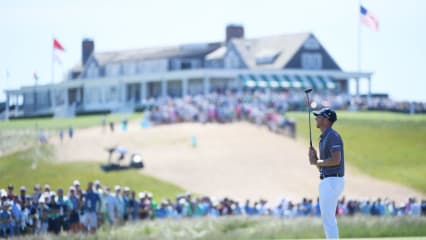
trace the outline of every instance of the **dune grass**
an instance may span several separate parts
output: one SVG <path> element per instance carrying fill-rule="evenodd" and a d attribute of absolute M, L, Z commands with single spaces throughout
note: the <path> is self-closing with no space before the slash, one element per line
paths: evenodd
<path fill-rule="evenodd" d="M 311 217 L 290 219 L 282 219 L 270 217 L 228 217 L 224 218 L 206 218 L 184 219 L 174 220 L 174 219 L 146 221 L 135 223 L 130 223 L 120 227 L 113 227 L 103 226 L 95 235 L 87 236 L 65 234 L 57 237 L 49 236 L 44 239 L 134 239 L 189 240 L 193 239 L 204 240 L 211 240 L 226 239 L 232 240 L 287 239 L 324 238 L 323 230 L 320 219 Z M 384 218 L 362 217 L 345 217 L 339 219 L 340 238 L 369 238 L 422 237 L 426 236 L 426 218 L 404 217 Z"/>
<path fill-rule="evenodd" d="M 7 184 L 11 183 L 15 185 L 17 190 L 22 184 L 31 190 L 36 183 L 41 184 L 49 184 L 54 190 L 59 187 L 68 188 L 75 179 L 79 179 L 84 189 L 88 181 L 100 180 L 104 184 L 108 185 L 112 187 L 116 184 L 129 187 L 137 192 L 148 191 L 154 194 L 155 199 L 160 200 L 164 198 L 173 198 L 179 193 L 184 193 L 183 189 L 173 184 L 165 182 L 150 176 L 143 174 L 143 170 L 130 170 L 106 173 L 100 170 L 99 163 L 87 162 L 59 163 L 51 160 L 52 156 L 52 150 L 50 146 L 43 146 L 1 157 L 0 160 L 0 188 L 6 188 Z"/>
<path fill-rule="evenodd" d="M 410 186 L 426 194 L 426 115 L 410 115 L 394 113 L 370 112 L 337 112 L 338 120 L 333 127 L 343 136 L 345 151 L 345 159 L 347 163 L 374 177 Z M 306 112 L 291 112 L 287 116 L 296 120 L 298 137 L 308 144 L 309 133 L 308 126 L 308 117 Z M 317 146 L 320 132 L 315 126 L 315 122 L 312 117 L 312 133 L 314 146 Z"/>

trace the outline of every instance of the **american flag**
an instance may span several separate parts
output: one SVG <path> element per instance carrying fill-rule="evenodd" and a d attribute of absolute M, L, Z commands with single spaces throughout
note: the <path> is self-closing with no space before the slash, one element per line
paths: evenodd
<path fill-rule="evenodd" d="M 360 9 L 360 21 L 365 25 L 372 29 L 374 31 L 378 31 L 379 29 L 379 23 L 375 15 L 373 14 L 369 11 L 363 6 L 361 4 Z"/>

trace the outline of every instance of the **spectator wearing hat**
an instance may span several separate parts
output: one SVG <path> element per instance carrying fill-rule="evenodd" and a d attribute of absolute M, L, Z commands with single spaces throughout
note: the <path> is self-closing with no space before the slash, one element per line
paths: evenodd
<path fill-rule="evenodd" d="M 73 183 L 74 188 L 75 186 L 75 190 L 76 194 L 80 189 L 81 191 L 80 187 L 80 183 L 79 180 L 74 180 Z"/>
<path fill-rule="evenodd" d="M 114 196 L 116 203 L 116 210 L 117 214 L 116 217 L 118 222 L 120 223 L 124 218 L 124 210 L 125 206 L 124 205 L 124 201 L 123 197 L 121 193 L 121 187 L 118 185 L 117 185 L 114 187 L 115 193 L 113 196 Z"/>
<path fill-rule="evenodd" d="M 11 228 L 11 235 L 19 234 L 21 231 L 21 225 L 23 217 L 22 214 L 22 209 L 19 200 L 18 196 L 16 196 L 14 200 L 8 202 L 11 204 L 10 209 L 12 215 Z"/>
<path fill-rule="evenodd" d="M 34 231 L 33 226 L 34 228 L 34 222 L 33 215 L 36 211 L 35 212 L 35 208 L 33 212 L 32 213 L 31 199 L 30 197 L 26 197 L 24 202 L 21 203 L 22 208 L 21 209 L 22 214 L 21 227 L 21 232 L 24 233 L 33 233 Z"/>
<path fill-rule="evenodd" d="M 68 196 L 69 205 L 70 209 L 69 210 L 68 220 L 70 229 L 73 233 L 76 233 L 80 231 L 80 219 L 79 215 L 80 201 L 79 197 L 76 194 L 76 190 L 74 186 L 70 186 Z"/>
<path fill-rule="evenodd" d="M 50 194 L 51 188 L 49 184 L 45 184 L 44 187 L 44 192 Z"/>
<path fill-rule="evenodd" d="M 34 191 L 32 195 L 31 196 L 32 199 L 36 199 L 36 201 L 32 201 L 38 203 L 38 201 L 40 198 L 42 193 L 41 192 L 41 188 L 40 184 L 36 184 L 33 189 Z"/>
<path fill-rule="evenodd" d="M 124 221 L 127 221 L 129 217 L 129 213 L 130 205 L 129 207 L 130 195 L 129 197 L 130 192 L 130 188 L 126 186 L 126 187 L 123 188 L 123 192 L 122 196 L 123 200 L 123 208 L 124 206 L 123 213 L 123 217 Z"/>
<path fill-rule="evenodd" d="M 61 206 L 57 203 L 56 198 L 56 193 L 53 191 L 49 193 L 50 196 L 49 201 L 47 204 L 48 208 L 49 206 L 48 217 L 48 232 L 51 232 L 55 234 L 59 234 L 61 227 L 60 216 L 61 218 Z"/>
<path fill-rule="evenodd" d="M 0 216 L 0 236 L 3 237 L 7 238 L 9 233 L 13 232 L 12 225 L 11 226 L 12 219 L 12 215 L 10 209 L 10 204 L 8 200 L 7 199 L 7 193 L 2 191 L 1 196 Z"/>
<path fill-rule="evenodd" d="M 56 193 L 57 195 L 56 202 L 59 207 L 59 216 L 58 218 L 60 231 L 62 228 L 64 231 L 68 231 L 69 229 L 69 219 L 71 204 L 69 200 L 65 195 L 64 197 L 64 192 L 62 188 L 58 188 Z"/>
<path fill-rule="evenodd" d="M 39 223 L 37 227 L 36 233 L 41 234 L 46 234 L 48 230 L 49 218 L 48 219 L 49 210 L 50 210 L 48 205 L 46 204 L 49 202 L 50 194 L 45 192 L 45 193 L 42 194 L 38 202 L 39 202 L 38 207 L 38 215 Z"/>
<path fill-rule="evenodd" d="M 94 192 L 93 186 L 93 182 L 89 182 L 88 185 L 87 190 L 83 195 L 83 209 L 84 213 L 82 221 L 84 225 L 88 232 L 93 233 L 95 232 L 98 226 L 98 222 L 97 213 L 100 212 L 101 204 L 101 200 L 98 193 Z"/>
<path fill-rule="evenodd" d="M 104 214 L 105 216 L 106 214 L 105 219 L 108 223 L 112 225 L 116 222 L 116 218 L 117 214 L 116 214 L 118 206 L 117 207 L 118 204 L 117 199 L 112 195 L 110 191 L 110 187 L 106 186 L 103 191 L 102 195 L 101 196 L 102 202 L 102 206 L 103 206 L 101 210 Z"/>
<path fill-rule="evenodd" d="M 139 200 L 139 207 L 138 205 L 139 212 L 139 218 L 142 220 L 146 219 L 149 217 L 150 207 L 150 203 L 145 192 L 141 192 L 138 194 Z"/>
<path fill-rule="evenodd" d="M 15 198 L 14 190 L 14 186 L 11 184 L 8 185 L 7 199 L 10 201 L 14 200 Z"/>
<path fill-rule="evenodd" d="M 138 202 L 136 198 L 136 194 L 135 191 L 131 191 L 128 203 L 128 214 L 130 219 L 134 221 L 138 219 L 138 214 L 139 210 Z"/>
<path fill-rule="evenodd" d="M 21 207 L 23 207 L 26 201 L 26 200 L 28 197 L 26 194 L 26 188 L 25 186 L 21 186 L 20 189 L 20 194 L 18 198 L 18 201 L 21 203 Z"/>
<path fill-rule="evenodd" d="M 41 196 L 37 198 L 37 197 L 38 196 L 33 194 L 27 201 L 25 205 L 26 210 L 27 208 L 28 216 L 28 226 L 30 226 L 31 230 L 32 233 L 36 233 L 37 229 L 40 224 L 39 215 L 39 200 Z"/>

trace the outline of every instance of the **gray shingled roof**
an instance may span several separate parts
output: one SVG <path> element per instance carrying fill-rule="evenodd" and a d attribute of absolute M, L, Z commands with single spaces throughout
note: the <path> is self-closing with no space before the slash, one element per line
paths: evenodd
<path fill-rule="evenodd" d="M 311 33 L 299 33 L 295 34 L 287 34 L 275 36 L 271 36 L 249 39 L 234 39 L 230 41 L 234 46 L 249 69 L 282 69 L 291 59 L 304 43 L 311 35 Z M 139 60 L 193 56 L 201 56 L 205 55 L 207 60 L 220 59 L 224 57 L 228 47 L 222 42 L 213 42 L 211 43 L 191 44 L 163 47 L 158 47 L 139 49 L 101 52 L 95 52 L 93 57 L 96 59 L 99 65 L 104 65 L 108 63 L 120 62 L 132 60 Z M 270 58 L 274 60 L 270 63 L 257 64 L 256 60 L 260 58 Z"/>
<path fill-rule="evenodd" d="M 111 52 L 95 52 L 94 56 L 97 61 L 99 65 L 103 65 L 107 63 L 111 63 L 132 60 L 138 60 L 155 59 L 162 58 L 181 57 L 190 56 L 205 55 L 215 50 L 220 47 L 223 43 L 215 42 L 216 43 L 196 44 L 187 44 L 178 46 L 162 47 L 147 48 L 134 50 L 110 51 Z"/>
<path fill-rule="evenodd" d="M 232 42 L 247 66 L 251 69 L 282 69 L 291 59 L 309 37 L 311 33 L 300 33 L 296 34 L 289 34 L 274 36 L 249 39 L 234 39 Z M 256 64 L 256 58 L 272 57 L 273 55 L 275 60 L 270 64 Z"/>

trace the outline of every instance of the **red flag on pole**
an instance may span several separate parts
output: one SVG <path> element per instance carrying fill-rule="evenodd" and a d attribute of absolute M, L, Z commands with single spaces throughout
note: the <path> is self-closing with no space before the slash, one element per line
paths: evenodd
<path fill-rule="evenodd" d="M 61 44 L 60 44 L 58 40 L 54 39 L 53 44 L 53 48 L 58 50 L 65 51 L 65 50 Z"/>

